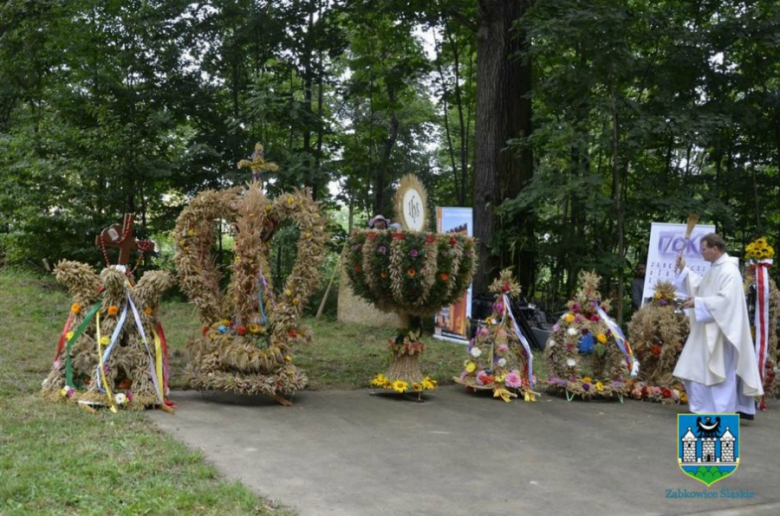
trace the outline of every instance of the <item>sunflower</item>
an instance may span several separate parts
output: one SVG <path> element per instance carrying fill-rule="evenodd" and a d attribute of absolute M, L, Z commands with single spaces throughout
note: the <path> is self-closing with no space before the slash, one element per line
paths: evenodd
<path fill-rule="evenodd" d="M 408 389 L 408 382 L 406 382 L 402 380 L 395 380 L 392 384 L 392 389 L 397 392 L 400 393 L 406 392 Z"/>

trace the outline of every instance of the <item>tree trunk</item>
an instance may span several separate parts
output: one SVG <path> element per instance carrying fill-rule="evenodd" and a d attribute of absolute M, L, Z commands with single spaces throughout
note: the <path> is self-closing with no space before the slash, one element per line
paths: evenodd
<path fill-rule="evenodd" d="M 533 174 L 531 149 L 521 150 L 519 158 L 506 148 L 508 139 L 527 137 L 531 132 L 531 64 L 529 59 L 521 60 L 516 57 L 527 45 L 524 34 L 512 29 L 515 23 L 530 5 L 530 0 L 507 1 L 495 0 L 480 0 L 479 5 L 479 26 L 477 32 L 477 93 L 474 192 L 474 234 L 478 240 L 479 252 L 479 267 L 474 279 L 474 295 L 484 295 L 492 278 L 497 275 L 501 261 L 489 248 L 494 235 L 501 228 L 495 210 L 504 200 L 516 197 Z M 524 244 L 516 257 L 516 273 L 525 292 L 528 292 L 533 275 L 532 255 Z M 519 233 L 521 241 L 534 242 L 533 222 L 530 216 L 524 215 L 502 222 Z"/>

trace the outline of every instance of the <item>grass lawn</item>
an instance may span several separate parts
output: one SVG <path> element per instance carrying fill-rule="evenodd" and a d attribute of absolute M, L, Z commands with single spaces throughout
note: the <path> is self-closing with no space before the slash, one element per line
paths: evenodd
<path fill-rule="evenodd" d="M 290 514 L 255 495 L 239 484 L 224 482 L 203 458 L 159 431 L 141 413 L 125 411 L 115 415 L 104 409 L 93 416 L 71 405 L 46 402 L 39 395 L 40 386 L 54 359 L 56 344 L 72 300 L 52 277 L 42 277 L 26 272 L 0 268 L 0 460 L 0 514 L 61 514 L 66 513 L 113 514 L 163 513 L 170 514 Z M 321 319 L 305 321 L 313 327 L 313 343 L 293 353 L 295 363 L 307 372 L 312 390 L 365 388 L 376 373 L 384 372 L 388 364 L 387 340 L 395 333 L 392 329 L 374 329 Z M 161 305 L 161 316 L 170 348 L 172 389 L 187 389 L 181 373 L 187 360 L 184 351 L 187 340 L 201 329 L 193 305 L 180 302 L 168 302 Z M 461 369 L 466 356 L 465 346 L 426 338 L 421 370 L 441 384 L 451 383 Z M 534 362 L 538 377 L 542 359 L 538 353 Z"/>
<path fill-rule="evenodd" d="M 39 396 L 40 386 L 54 359 L 56 343 L 70 305 L 69 298 L 53 279 L 5 269 L 0 271 L 0 438 L 0 514 L 257 514 L 282 515 L 290 512 L 272 508 L 271 503 L 260 498 L 238 483 L 224 482 L 203 458 L 153 427 L 142 413 L 123 411 L 116 415 L 104 410 L 93 416 L 71 405 L 48 403 Z M 173 314 L 186 314 L 184 307 L 174 307 Z"/>

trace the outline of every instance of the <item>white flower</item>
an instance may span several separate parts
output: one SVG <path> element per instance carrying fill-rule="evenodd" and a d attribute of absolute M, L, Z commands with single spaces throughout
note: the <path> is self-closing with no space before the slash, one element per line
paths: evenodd
<path fill-rule="evenodd" d="M 480 357 L 482 352 L 481 351 L 478 347 L 473 347 L 470 352 L 471 356 L 475 358 L 476 358 Z"/>
<path fill-rule="evenodd" d="M 550 339 L 547 343 L 547 347 L 553 347 L 557 344 L 556 343 L 554 340 Z"/>
<path fill-rule="evenodd" d="M 575 367 L 576 363 L 575 359 L 571 358 L 570 358 L 566 361 L 568 367 Z"/>
<path fill-rule="evenodd" d="M 127 401 L 127 396 L 123 393 L 117 393 L 115 396 L 115 400 L 116 404 L 120 405 L 124 405 Z"/>
<path fill-rule="evenodd" d="M 571 336 L 575 336 L 579 333 L 578 332 L 575 328 L 570 328 L 567 330 L 567 334 Z"/>
<path fill-rule="evenodd" d="M 507 362 L 506 363 L 506 359 L 502 358 L 498 360 L 498 366 L 503 367 L 505 367 Z"/>

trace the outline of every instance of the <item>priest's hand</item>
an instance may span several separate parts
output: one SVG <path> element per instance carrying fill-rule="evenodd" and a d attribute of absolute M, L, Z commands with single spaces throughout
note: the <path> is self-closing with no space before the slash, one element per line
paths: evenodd
<path fill-rule="evenodd" d="M 677 271 L 681 271 L 685 268 L 686 264 L 686 262 L 682 255 L 679 255 L 676 260 L 675 269 Z"/>
<path fill-rule="evenodd" d="M 691 297 L 686 300 L 680 305 L 680 308 L 685 309 L 690 309 L 695 307 L 695 297 Z"/>

